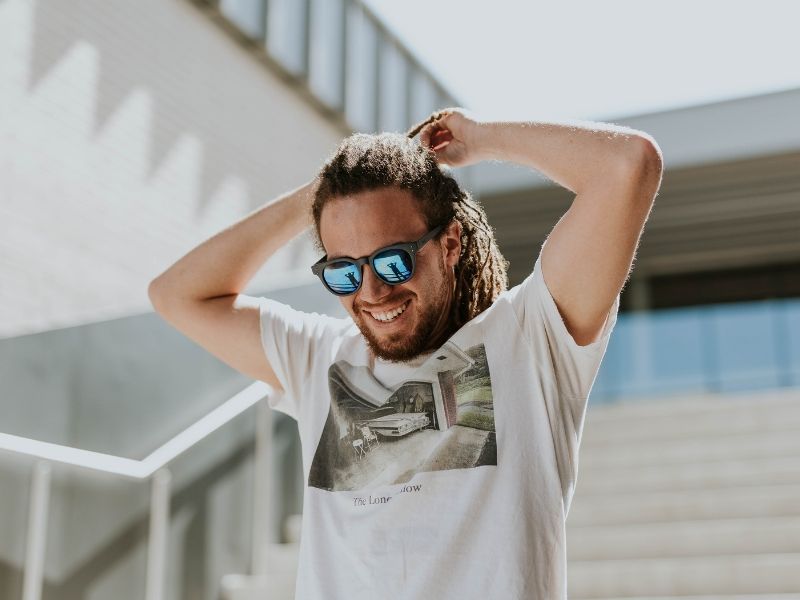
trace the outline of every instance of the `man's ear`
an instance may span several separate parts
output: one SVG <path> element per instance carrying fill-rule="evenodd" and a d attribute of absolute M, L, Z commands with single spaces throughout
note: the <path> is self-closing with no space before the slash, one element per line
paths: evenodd
<path fill-rule="evenodd" d="M 454 218 L 449 225 L 445 229 L 442 236 L 442 246 L 445 252 L 445 263 L 447 267 L 453 267 L 458 263 L 461 253 L 461 236 L 462 230 L 460 222 Z"/>

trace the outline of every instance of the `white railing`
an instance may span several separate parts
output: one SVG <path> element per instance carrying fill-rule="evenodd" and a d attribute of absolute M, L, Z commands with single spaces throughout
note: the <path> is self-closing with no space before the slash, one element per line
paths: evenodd
<path fill-rule="evenodd" d="M 147 575 L 145 600 L 164 600 L 165 592 L 166 554 L 169 523 L 171 474 L 167 466 L 174 459 L 251 407 L 257 405 L 258 411 L 255 454 L 255 500 L 253 504 L 253 543 L 251 549 L 251 563 L 254 569 L 260 569 L 264 562 L 261 557 L 268 533 L 269 499 L 267 489 L 270 476 L 271 412 L 265 399 L 273 390 L 264 382 L 255 382 L 182 431 L 142 460 L 136 460 L 0 433 L 0 450 L 27 457 L 38 459 L 34 465 L 30 492 L 22 600 L 40 600 L 43 581 L 52 463 L 88 469 L 112 475 L 151 481 L 150 518 L 147 555 Z"/>

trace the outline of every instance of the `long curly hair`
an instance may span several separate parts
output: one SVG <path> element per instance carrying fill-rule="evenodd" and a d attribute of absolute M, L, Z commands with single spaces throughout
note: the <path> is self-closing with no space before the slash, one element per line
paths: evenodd
<path fill-rule="evenodd" d="M 324 206 L 335 198 L 388 187 L 396 187 L 410 192 L 419 202 L 428 230 L 448 224 L 455 219 L 461 224 L 461 253 L 455 269 L 456 288 L 451 309 L 450 327 L 455 330 L 488 308 L 508 285 L 507 273 L 508 263 L 498 249 L 491 226 L 481 205 L 462 189 L 453 177 L 438 164 L 433 151 L 414 141 L 413 137 L 432 117 L 404 135 L 395 133 L 355 134 L 345 139 L 323 167 L 319 175 L 319 181 L 312 207 L 317 247 L 324 252 L 320 234 L 320 218 Z"/>

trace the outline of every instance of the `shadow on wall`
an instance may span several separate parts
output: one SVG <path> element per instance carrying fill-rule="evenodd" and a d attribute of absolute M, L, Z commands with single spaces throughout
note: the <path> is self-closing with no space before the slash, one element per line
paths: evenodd
<path fill-rule="evenodd" d="M 195 210 L 198 215 L 208 208 L 208 202 L 225 178 L 231 175 L 241 177 L 248 189 L 248 201 L 251 209 L 263 204 L 263 181 L 266 164 L 265 145 L 272 144 L 283 153 L 308 153 L 307 141 L 296 133 L 307 129 L 310 110 L 285 84 L 274 82 L 261 64 L 187 0 L 141 0 L 133 3 L 123 0 L 85 0 L 68 9 L 74 13 L 66 17 L 62 4 L 40 1 L 34 2 L 32 54 L 28 91 L 32 93 L 79 44 L 90 44 L 98 59 L 95 81 L 94 134 L 98 134 L 135 93 L 145 93 L 150 100 L 149 146 L 146 150 L 149 164 L 147 177 L 152 177 L 183 136 L 195 137 L 200 144 L 198 199 Z M 236 94 L 244 80 L 248 86 L 263 84 L 264 91 L 276 100 L 275 105 L 260 105 L 253 101 L 254 94 Z"/>

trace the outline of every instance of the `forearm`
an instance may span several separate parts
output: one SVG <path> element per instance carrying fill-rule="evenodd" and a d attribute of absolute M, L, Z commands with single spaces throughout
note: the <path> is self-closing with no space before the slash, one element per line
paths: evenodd
<path fill-rule="evenodd" d="M 477 129 L 474 144 L 479 148 L 482 159 L 508 161 L 527 166 L 537 170 L 560 185 L 576 193 L 591 185 L 635 167 L 637 161 L 641 161 L 647 145 L 657 148 L 648 135 L 636 130 L 611 124 L 581 121 L 547 122 L 484 122 Z"/>
<path fill-rule="evenodd" d="M 241 293 L 260 267 L 280 248 L 310 225 L 310 209 L 317 182 L 313 181 L 268 203 L 196 247 L 150 283 L 149 294 L 152 302 L 196 301 Z"/>

